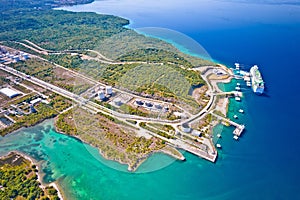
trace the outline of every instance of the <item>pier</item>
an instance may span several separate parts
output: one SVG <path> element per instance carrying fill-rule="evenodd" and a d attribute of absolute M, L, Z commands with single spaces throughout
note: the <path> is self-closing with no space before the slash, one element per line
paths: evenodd
<path fill-rule="evenodd" d="M 233 95 L 238 97 L 242 97 L 243 96 L 242 92 L 238 91 L 232 91 L 230 92 L 221 92 L 213 94 L 217 96 L 218 94 L 219 96 L 226 95 Z"/>
<path fill-rule="evenodd" d="M 204 144 L 189 144 L 180 140 L 176 140 L 171 143 L 173 147 L 179 148 L 184 150 L 195 155 L 207 160 L 211 162 L 215 162 L 218 154 L 212 143 L 211 145 L 210 143 L 209 148 L 206 143 Z"/>
<path fill-rule="evenodd" d="M 224 121 L 230 124 L 231 125 L 236 127 L 234 131 L 233 130 L 233 134 L 237 136 L 241 136 L 241 135 L 245 128 L 245 125 L 242 125 L 232 121 L 231 120 L 226 118 L 213 113 L 214 112 L 210 112 L 211 114 L 219 119 Z"/>
<path fill-rule="evenodd" d="M 240 126 L 236 126 L 236 128 L 233 132 L 234 135 L 239 136 L 240 136 L 245 128 L 245 125 L 238 125 Z"/>

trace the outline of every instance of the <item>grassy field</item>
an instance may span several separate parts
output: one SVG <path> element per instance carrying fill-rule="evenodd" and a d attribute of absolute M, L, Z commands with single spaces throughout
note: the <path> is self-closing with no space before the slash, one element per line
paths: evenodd
<path fill-rule="evenodd" d="M 46 61 L 41 60 L 36 58 L 31 58 L 33 59 L 28 60 L 25 62 L 20 62 L 11 64 L 11 66 L 17 70 L 40 79 L 57 86 L 65 89 L 71 92 L 78 94 L 80 94 L 85 91 L 93 85 L 90 82 L 79 77 L 74 73 L 72 72 L 56 66 Z"/>

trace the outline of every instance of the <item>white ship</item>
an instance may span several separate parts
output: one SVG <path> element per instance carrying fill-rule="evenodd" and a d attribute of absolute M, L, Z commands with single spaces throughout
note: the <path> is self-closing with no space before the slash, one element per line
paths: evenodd
<path fill-rule="evenodd" d="M 255 93 L 261 95 L 264 91 L 264 82 L 261 75 L 260 70 L 259 72 L 258 67 L 259 66 L 255 65 L 250 69 L 251 78 L 252 82 L 252 88 L 254 92 Z"/>

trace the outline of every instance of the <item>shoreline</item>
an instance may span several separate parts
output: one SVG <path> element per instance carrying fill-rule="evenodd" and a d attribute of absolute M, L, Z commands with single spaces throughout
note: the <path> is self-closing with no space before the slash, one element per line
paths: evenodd
<path fill-rule="evenodd" d="M 3 134 L 5 135 L 0 135 L 0 137 L 5 137 L 7 135 L 12 134 L 21 130 L 22 129 L 26 128 L 30 128 L 41 124 L 45 122 L 46 121 L 55 119 L 58 115 L 59 117 L 59 114 L 58 114 L 55 116 L 49 117 L 42 119 L 35 123 L 28 126 L 23 126 L 19 127 L 16 129 L 14 129 L 10 132 Z"/>
<path fill-rule="evenodd" d="M 17 150 L 12 150 L 14 151 L 9 151 L 6 155 L 0 156 L 0 158 L 4 158 L 11 154 L 15 154 L 20 156 L 27 160 L 33 165 L 35 165 L 38 171 L 39 172 L 35 172 L 36 176 L 37 174 L 37 180 L 41 185 L 39 186 L 43 189 L 44 189 L 49 186 L 53 186 L 57 191 L 57 193 L 58 197 L 62 200 L 66 200 L 66 197 L 65 199 L 62 191 L 64 190 L 60 189 L 60 188 L 56 182 L 56 181 L 53 182 L 49 184 L 45 184 L 42 180 L 41 174 L 40 173 L 40 169 L 41 167 L 39 162 L 33 158 Z"/>
<path fill-rule="evenodd" d="M 184 160 L 184 157 L 178 156 L 169 151 L 169 152 L 166 151 L 162 149 L 150 152 L 150 153 L 143 155 L 139 158 L 136 161 L 132 166 L 130 163 L 123 162 L 117 159 L 111 159 L 104 154 L 100 149 L 92 145 L 90 146 L 92 146 L 98 149 L 99 154 L 104 158 L 108 160 L 110 160 L 118 162 L 118 163 L 128 165 L 128 171 L 135 171 L 148 157 L 157 152 L 161 152 L 165 154 L 173 157 L 180 160 Z M 230 77 L 223 79 L 217 80 L 209 79 L 209 77 L 207 77 L 207 84 L 211 83 L 213 86 L 213 88 L 217 88 L 216 89 L 221 91 L 221 89 L 216 85 L 219 83 L 227 83 L 231 81 L 232 77 Z M 86 144 L 91 145 L 88 143 L 83 140 L 78 136 L 73 135 L 69 135 L 59 130 L 58 129 L 55 124 L 57 115 L 49 119 L 54 119 L 54 120 L 53 124 L 56 132 L 64 135 L 72 137 Z M 216 66 L 221 68 L 231 74 L 231 70 L 224 65 L 221 64 L 214 61 L 213 61 L 216 65 Z M 24 128 L 27 128 L 32 127 L 42 123 L 43 122 L 48 119 L 44 119 L 34 124 Z M 181 50 L 179 47 L 176 47 L 179 51 L 183 53 L 192 56 L 196 56 L 194 55 Z M 64 8 L 69 6 L 62 6 L 64 7 L 60 7 L 52 8 L 53 9 L 60 9 L 64 10 L 66 9 Z M 174 45 L 175 44 L 162 38 L 160 39 L 170 44 Z M 132 25 L 132 20 L 129 19 L 129 24 L 125 26 L 129 26 L 131 23 Z M 153 37 L 153 36 L 141 33 L 139 33 L 149 37 Z M 90 4 L 94 2 L 93 0 L 92 1 L 88 3 L 83 3 L 86 4 Z M 12 133 L 19 130 L 25 127 L 20 127 L 22 128 L 13 131 Z M 134 27 L 132 29 L 135 31 Z M 229 104 L 229 100 L 227 103 Z M 100 14 L 102 13 L 97 13 Z M 116 16 L 119 17 L 121 16 Z"/>
<path fill-rule="evenodd" d="M 55 132 L 75 139 L 83 143 L 91 146 L 97 149 L 100 155 L 101 156 L 105 159 L 110 161 L 114 161 L 122 165 L 126 165 L 128 166 L 127 170 L 130 172 L 135 172 L 142 163 L 146 161 L 149 157 L 156 153 L 162 153 L 164 154 L 172 157 L 179 160 L 185 160 L 184 156 L 183 155 L 179 156 L 171 153 L 173 152 L 162 150 L 165 148 L 153 151 L 141 157 L 132 165 L 128 163 L 123 162 L 119 160 L 113 159 L 108 158 L 105 154 L 102 153 L 100 149 L 86 142 L 79 137 L 74 135 L 69 135 L 59 130 L 58 129 L 55 125 L 55 123 L 57 116 L 55 117 L 46 119 L 39 123 L 31 126 L 25 127 L 20 127 L 20 128 L 9 133 L 1 137 L 5 137 L 6 135 L 13 134 L 24 129 L 31 128 L 35 126 L 41 125 L 43 123 L 49 122 L 53 125 Z M 15 153 L 19 154 L 30 161 L 30 162 L 35 164 L 36 166 L 40 166 L 36 160 L 19 151 L 15 150 L 11 151 L 7 153 Z M 181 154 L 177 149 L 169 145 L 167 147 L 173 148 Z M 40 175 L 38 175 L 38 178 L 40 182 L 41 180 Z M 0 156 L 0 157 L 4 157 L 8 155 L 2 155 L 4 156 Z M 61 188 L 57 185 L 56 186 L 57 188 Z M 52 184 L 51 182 L 49 185 Z"/>
<path fill-rule="evenodd" d="M 127 170 L 130 172 L 135 172 L 139 167 L 145 161 L 151 156 L 156 153 L 163 153 L 176 159 L 181 160 L 185 160 L 185 157 L 175 148 L 169 145 L 167 147 L 172 148 L 177 151 L 182 155 L 180 156 L 178 156 L 174 154 L 173 155 L 171 151 L 164 150 L 166 147 L 165 147 L 161 149 L 153 151 L 144 155 L 136 160 L 133 165 L 124 162 L 120 160 L 115 159 L 111 159 L 104 154 L 99 148 L 92 145 L 81 139 L 80 137 L 72 135 L 65 134 L 65 133 L 59 130 L 58 129 L 55 125 L 55 121 L 56 119 L 54 117 L 54 123 L 53 121 L 54 128 L 57 133 L 62 134 L 80 141 L 81 142 L 91 146 L 97 149 L 100 155 L 101 156 L 105 159 L 110 161 L 114 161 L 122 165 L 126 165 L 128 166 Z"/>

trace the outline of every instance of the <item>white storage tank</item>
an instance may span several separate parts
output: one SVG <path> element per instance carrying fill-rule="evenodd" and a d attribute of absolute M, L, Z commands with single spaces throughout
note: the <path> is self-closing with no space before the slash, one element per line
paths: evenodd
<path fill-rule="evenodd" d="M 99 91 L 101 92 L 98 92 L 98 96 L 100 100 L 101 100 L 105 99 L 105 95 L 103 91 Z"/>
<path fill-rule="evenodd" d="M 112 88 L 112 86 L 106 86 L 106 94 L 111 95 L 113 93 Z"/>
<path fill-rule="evenodd" d="M 191 129 L 188 124 L 182 124 L 182 131 L 186 133 L 192 132 L 191 131 Z"/>

